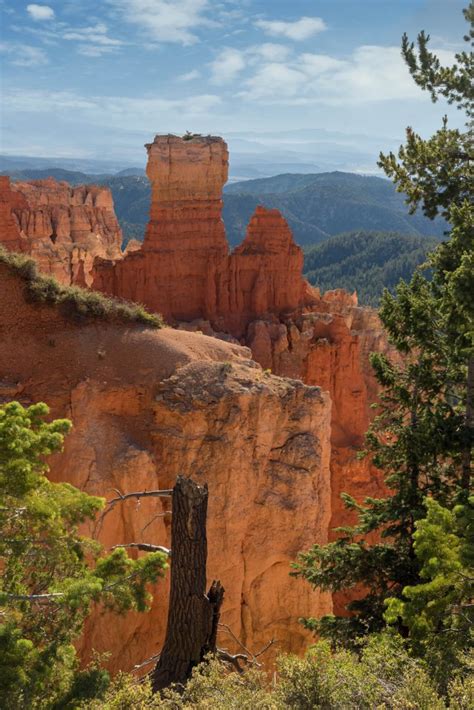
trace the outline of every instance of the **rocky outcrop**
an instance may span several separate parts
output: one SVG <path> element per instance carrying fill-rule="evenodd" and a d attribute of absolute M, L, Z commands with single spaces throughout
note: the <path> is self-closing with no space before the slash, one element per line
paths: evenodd
<path fill-rule="evenodd" d="M 256 650 L 273 637 L 280 639 L 276 651 L 302 652 L 311 637 L 298 622 L 298 617 L 331 611 L 332 603 L 328 595 L 312 591 L 308 584 L 289 576 L 290 565 L 299 550 L 327 539 L 331 508 L 330 473 L 330 401 L 327 394 L 300 381 L 271 376 L 250 359 L 249 349 L 204 335 L 167 328 L 157 331 L 130 325 L 70 321 L 57 307 L 33 304 L 25 299 L 22 278 L 0 263 L 0 398 L 29 402 L 48 401 L 54 417 L 67 416 L 75 422 L 63 454 L 52 457 L 52 478 L 69 482 L 92 493 L 112 498 L 114 488 L 124 491 L 169 487 L 179 473 L 209 484 L 209 578 L 220 578 L 226 589 L 222 620 L 251 648 Z M 127 669 L 160 650 L 166 619 L 167 585 L 161 581 L 156 588 L 156 602 L 148 615 L 129 614 L 118 619 L 98 610 L 86 629 L 82 649 L 86 658 L 93 648 L 111 652 L 110 667 Z M 162 498 L 124 504 L 105 518 L 100 537 L 106 547 L 131 540 L 169 545 L 169 508 Z M 224 635 L 218 644 L 232 649 L 232 640 Z"/>
<path fill-rule="evenodd" d="M 13 209 L 21 210 L 27 208 L 27 204 L 26 200 L 22 194 L 12 190 L 9 176 L 0 176 L 0 244 L 11 251 L 21 251 L 21 236 L 18 224 L 12 212 Z"/>
<path fill-rule="evenodd" d="M 152 188 L 150 219 L 142 248 L 131 252 L 121 263 L 99 262 L 93 287 L 107 293 L 143 303 L 152 310 L 162 313 L 166 319 L 186 320 L 207 315 L 215 308 L 216 294 L 214 282 L 218 264 L 227 257 L 227 244 L 222 217 L 222 190 L 228 175 L 228 151 L 225 141 L 216 137 L 198 137 L 188 141 L 169 135 L 156 137 L 153 143 L 147 145 L 148 159 L 147 172 Z"/>
<path fill-rule="evenodd" d="M 209 319 L 219 329 L 223 329 L 241 337 L 252 320 L 267 313 L 278 313 L 307 303 L 308 292 L 301 277 L 303 253 L 294 242 L 286 221 L 278 211 L 258 207 L 249 225 L 247 235 L 242 244 L 229 255 L 222 216 L 222 189 L 227 179 L 228 163 L 227 145 L 221 138 L 211 136 L 188 139 L 165 135 L 155 137 L 154 142 L 146 146 L 148 153 L 147 174 L 152 185 L 152 199 L 149 223 L 142 248 L 127 254 L 124 260 L 115 264 L 97 260 L 93 288 L 107 293 L 143 303 L 151 310 L 160 312 L 168 321 L 187 321 L 199 318 Z"/>
<path fill-rule="evenodd" d="M 222 265 L 217 276 L 217 299 L 215 312 L 211 315 L 214 325 L 240 338 L 245 334 L 248 325 L 258 317 L 267 314 L 280 314 L 294 309 L 307 301 L 308 293 L 305 289 L 305 283 L 302 278 L 303 260 L 302 250 L 294 243 L 293 237 L 286 221 L 278 210 L 272 210 L 259 206 L 250 220 L 245 238 Z"/>
<path fill-rule="evenodd" d="M 34 257 L 43 273 L 52 275 L 62 284 L 91 285 L 92 279 L 90 274 L 94 260 L 98 256 L 113 260 L 121 258 L 121 248 L 122 234 L 114 212 L 112 197 L 109 188 L 87 185 L 72 188 L 65 182 L 58 182 L 51 178 L 28 182 L 17 182 L 10 185 L 3 177 L 0 189 L 1 209 L 4 215 L 0 228 L 0 243 L 12 250 L 21 251 Z M 11 236 L 14 232 L 16 236 L 13 242 Z"/>

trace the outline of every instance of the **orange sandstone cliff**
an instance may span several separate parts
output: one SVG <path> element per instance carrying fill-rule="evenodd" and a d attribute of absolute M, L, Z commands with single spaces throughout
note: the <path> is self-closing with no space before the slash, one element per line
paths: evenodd
<path fill-rule="evenodd" d="M 0 208 L 9 218 L 8 225 L 0 221 L 0 243 L 12 250 L 21 251 L 30 255 L 37 261 L 42 272 L 53 275 L 61 284 L 91 285 L 92 279 L 90 274 L 94 260 L 98 255 L 111 260 L 121 258 L 122 233 L 114 212 L 112 196 L 109 188 L 91 185 L 85 185 L 72 188 L 65 182 L 58 182 L 52 178 L 27 182 L 10 183 L 8 178 L 0 177 Z"/>
<path fill-rule="evenodd" d="M 330 474 L 330 401 L 327 393 L 298 381 L 267 375 L 251 358 L 249 349 L 203 335 L 171 329 L 152 330 L 136 325 L 71 320 L 55 306 L 31 303 L 25 296 L 25 285 L 20 276 L 0 262 L 0 401 L 50 402 L 53 417 L 70 416 L 74 424 L 63 454 L 51 458 L 53 479 L 67 481 L 89 492 L 111 498 L 114 487 L 122 491 L 170 487 L 179 473 L 209 484 L 209 576 L 220 578 L 226 590 L 222 620 L 252 649 L 258 649 L 273 637 L 281 640 L 277 650 L 302 652 L 311 637 L 298 622 L 298 617 L 331 611 L 332 603 L 328 595 L 313 592 L 307 584 L 289 576 L 289 566 L 299 550 L 327 539 L 331 508 Z M 116 618 L 97 612 L 85 632 L 83 650 L 86 655 L 93 649 L 111 651 L 111 669 L 128 668 L 159 651 L 166 621 L 167 583 L 159 582 L 155 591 L 157 598 L 150 613 Z M 165 513 L 168 504 L 154 498 L 139 505 L 128 503 L 106 516 L 100 537 L 106 547 L 131 540 L 169 545 L 169 517 Z M 220 645 L 232 647 L 226 637 Z"/>
<path fill-rule="evenodd" d="M 332 527 L 351 522 L 339 496 L 344 490 L 359 499 L 382 492 L 380 477 L 367 461 L 356 461 L 370 418 L 370 405 L 377 393 L 367 354 L 388 348 L 376 311 L 358 306 L 356 296 L 337 290 L 321 295 L 302 278 L 303 256 L 280 212 L 259 207 L 252 218 L 242 244 L 229 253 L 221 216 L 222 188 L 227 178 L 228 149 L 222 138 L 159 136 L 148 147 L 148 175 L 152 184 L 151 216 L 143 245 L 128 250 L 122 260 L 96 258 L 92 274 L 94 289 L 143 303 L 179 327 L 156 332 L 127 327 L 71 324 L 50 308 L 24 304 L 19 280 L 0 268 L 2 286 L 0 360 L 5 396 L 51 402 L 55 416 L 70 416 L 76 424 L 63 455 L 55 460 L 53 475 L 108 498 L 112 488 L 127 490 L 171 485 L 178 472 L 210 483 L 210 577 L 219 577 L 227 589 L 223 620 L 254 650 L 274 636 L 282 641 L 278 650 L 302 651 L 309 638 L 296 618 L 328 612 L 344 600 L 313 592 L 307 584 L 289 577 L 289 564 L 301 550 L 332 537 Z M 157 651 L 163 634 L 165 585 L 161 582 L 152 614 L 113 621 L 95 616 L 85 635 L 85 649 L 112 650 L 112 667 L 128 667 Z M 166 545 L 169 523 L 166 515 L 145 526 L 161 509 L 161 503 L 146 503 L 137 510 L 131 505 L 108 516 L 102 534 L 105 543 L 139 540 Z M 7 203 L 0 190 L 0 226 L 15 239 Z M 11 206 L 16 220 L 24 206 Z M 249 357 L 277 376 L 264 373 Z"/>
<path fill-rule="evenodd" d="M 149 146 L 147 173 L 152 184 L 150 220 L 143 246 L 118 263 L 99 261 L 96 265 L 93 287 L 110 294 L 142 302 L 151 310 L 159 311 L 172 321 L 188 321 L 179 327 L 232 336 L 250 348 L 256 361 L 276 374 L 299 379 L 308 384 L 320 386 L 330 394 L 332 405 L 332 527 L 349 523 L 340 495 L 344 490 L 360 499 L 381 493 L 380 477 L 367 461 L 357 461 L 356 454 L 361 445 L 370 420 L 370 404 L 375 400 L 377 388 L 368 360 L 370 351 L 387 350 L 388 344 L 374 309 L 357 307 L 357 296 L 338 289 L 321 295 L 303 279 L 303 252 L 295 243 L 289 227 L 279 211 L 257 207 L 242 243 L 229 254 L 222 219 L 222 188 L 227 178 L 228 150 L 222 138 L 207 136 L 188 140 L 168 135 L 158 135 Z"/>

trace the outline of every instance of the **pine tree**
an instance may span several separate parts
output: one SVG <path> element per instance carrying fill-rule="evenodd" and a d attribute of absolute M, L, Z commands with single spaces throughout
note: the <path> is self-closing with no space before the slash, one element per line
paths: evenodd
<path fill-rule="evenodd" d="M 445 68 L 429 50 L 429 36 L 420 32 L 416 48 L 404 35 L 401 52 L 416 83 L 436 101 L 440 96 L 467 113 L 467 131 L 451 130 L 445 117 L 441 129 L 426 141 L 408 127 L 406 144 L 395 154 L 381 155 L 379 164 L 405 195 L 413 213 L 419 206 L 430 219 L 442 214 L 452 226 L 449 236 L 428 259 L 433 277 L 429 282 L 419 270 L 410 283 L 400 282 L 394 297 L 385 291 L 379 314 L 391 341 L 401 358 L 373 355 L 371 361 L 382 390 L 377 415 L 367 435 L 367 452 L 383 473 L 391 494 L 381 499 L 367 499 L 363 505 L 344 495 L 346 507 L 357 512 L 358 522 L 354 527 L 342 529 L 338 540 L 325 546 L 317 545 L 301 555 L 293 573 L 308 580 L 314 586 L 334 592 L 353 589 L 357 598 L 348 604 L 348 616 L 328 616 L 304 621 L 307 626 L 334 639 L 354 640 L 358 636 L 384 627 L 387 599 L 404 600 L 404 589 L 423 584 L 425 561 L 415 546 L 417 528 L 427 515 L 428 497 L 449 510 L 467 500 L 472 480 L 472 454 L 474 438 L 474 243 L 473 172 L 474 58 L 471 52 L 459 52 L 454 67 Z M 392 602 L 391 617 L 405 636 L 413 629 L 405 614 L 395 615 L 396 604 Z M 466 42 L 474 40 L 474 2 L 463 12 L 471 27 Z M 375 532 L 379 542 L 368 542 Z"/>
<path fill-rule="evenodd" d="M 75 707 L 81 698 L 95 697 L 108 687 L 108 674 L 97 666 L 80 672 L 73 642 L 79 635 L 92 602 L 99 602 L 116 611 L 145 610 L 149 602 L 148 583 L 156 581 L 165 567 L 166 556 L 158 551 L 133 561 L 121 547 L 106 556 L 97 542 L 78 533 L 78 525 L 93 518 L 106 501 L 82 492 L 67 483 L 52 483 L 47 478 L 48 466 L 44 458 L 61 449 L 64 437 L 72 426 L 68 420 L 44 421 L 49 409 L 44 403 L 25 408 L 17 401 L 0 407 L 0 565 L 2 572 L 0 583 L 0 686 L 1 706 L 6 709 Z"/>

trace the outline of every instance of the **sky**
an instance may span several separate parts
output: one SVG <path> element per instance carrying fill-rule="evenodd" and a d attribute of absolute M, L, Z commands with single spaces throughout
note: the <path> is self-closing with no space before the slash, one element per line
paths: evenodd
<path fill-rule="evenodd" d="M 143 145 L 157 133 L 201 132 L 225 136 L 237 154 L 286 161 L 307 159 L 324 167 L 345 165 L 369 173 L 379 149 L 391 149 L 402 141 L 407 124 L 426 136 L 438 128 L 442 114 L 448 112 L 453 125 L 462 125 L 462 116 L 442 104 L 432 105 L 428 96 L 413 83 L 400 55 L 400 39 L 405 30 L 413 40 L 422 28 L 431 34 L 431 45 L 445 64 L 451 63 L 455 52 L 463 48 L 462 37 L 467 27 L 461 13 L 468 0 L 53 0 L 35 3 L 1 0 L 1 153 L 20 155 L 110 159 L 140 165 L 146 161 Z"/>

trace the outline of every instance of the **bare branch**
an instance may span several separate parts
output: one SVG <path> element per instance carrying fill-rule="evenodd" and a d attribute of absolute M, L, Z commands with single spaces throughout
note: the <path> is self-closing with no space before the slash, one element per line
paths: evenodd
<path fill-rule="evenodd" d="M 231 664 L 236 668 L 237 672 L 242 673 L 243 669 L 237 661 L 242 660 L 249 665 L 260 668 L 262 664 L 257 661 L 257 658 L 264 654 L 271 646 L 278 642 L 276 639 L 271 639 L 258 653 L 252 653 L 239 639 L 228 625 L 219 623 L 219 627 L 225 630 L 240 647 L 246 653 L 239 653 L 234 655 L 230 654 L 227 650 L 218 648 L 218 657 L 222 660 Z"/>
<path fill-rule="evenodd" d="M 146 660 L 141 663 L 134 666 L 133 667 L 131 672 L 136 671 L 158 660 L 161 654 L 161 652 L 160 652 L 156 654 L 146 659 Z"/>
<path fill-rule="evenodd" d="M 249 662 L 249 658 L 244 654 L 237 654 L 233 655 L 228 652 L 224 649 L 217 648 L 217 655 L 219 659 L 225 662 L 229 663 L 234 666 L 234 667 L 239 674 L 241 674 L 245 671 L 239 663 L 239 660 L 243 660 L 247 663 Z"/>
<path fill-rule="evenodd" d="M 134 498 L 138 500 L 141 498 L 152 497 L 167 497 L 167 498 L 172 496 L 172 489 L 155 490 L 147 491 L 137 491 L 125 494 L 121 494 L 117 489 L 112 489 L 118 493 L 118 497 L 106 502 L 108 506 L 113 505 L 118 502 L 122 502 L 129 499 Z"/>
<path fill-rule="evenodd" d="M 126 501 L 134 498 L 138 503 L 143 498 L 147 498 L 151 497 L 156 498 L 168 498 L 172 496 L 172 489 L 144 491 L 137 491 L 125 494 L 122 494 L 118 489 L 112 488 L 118 495 L 117 497 L 106 502 L 106 506 L 103 512 L 99 518 L 95 527 L 94 533 L 97 537 L 102 528 L 105 517 L 111 512 L 117 503 Z"/>
<path fill-rule="evenodd" d="M 172 515 L 172 511 L 171 510 L 169 511 L 165 511 L 161 513 L 156 514 L 147 524 L 142 528 L 140 532 L 143 534 L 145 531 L 156 519 L 164 517 L 167 515 Z"/>

